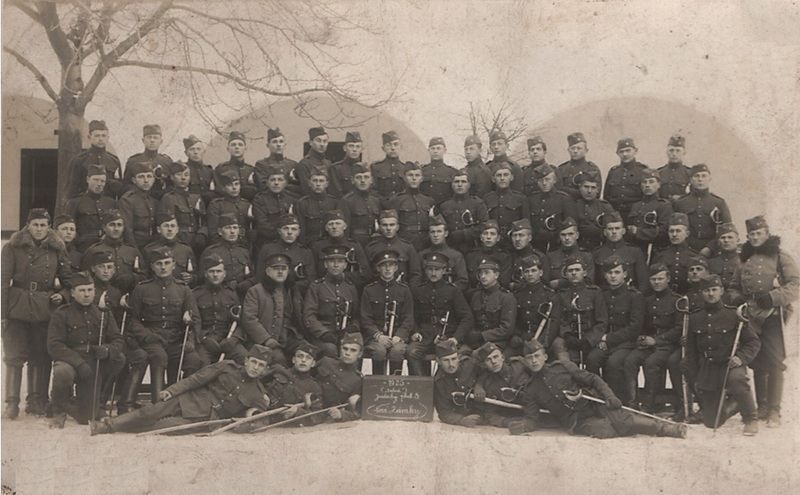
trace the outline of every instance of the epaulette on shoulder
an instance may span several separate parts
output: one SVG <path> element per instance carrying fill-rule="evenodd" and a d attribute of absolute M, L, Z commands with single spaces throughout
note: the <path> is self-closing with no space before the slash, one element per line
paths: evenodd
<path fill-rule="evenodd" d="M 658 197 L 657 200 L 657 202 L 661 203 L 670 204 L 670 201 L 665 198 Z"/>
<path fill-rule="evenodd" d="M 410 288 L 410 287 L 407 283 L 403 281 L 399 281 L 395 280 L 395 282 L 397 285 L 405 287 Z"/>
<path fill-rule="evenodd" d="M 598 291 L 602 290 L 598 286 L 590 284 L 586 284 L 585 288 L 592 290 Z"/>
<path fill-rule="evenodd" d="M 134 190 L 128 190 L 119 198 L 121 199 L 126 198 L 133 195 L 134 194 Z"/>
<path fill-rule="evenodd" d="M 609 170 L 609 171 L 614 170 L 615 170 L 621 167 L 621 164 L 616 164 L 618 165 L 613 165 Z"/>
<path fill-rule="evenodd" d="M 709 195 L 721 200 L 723 201 L 725 200 L 721 197 L 717 195 L 712 192 L 709 192 Z"/>
<path fill-rule="evenodd" d="M 541 284 L 545 292 L 555 293 L 557 291 L 546 284 L 543 283 Z"/>
<path fill-rule="evenodd" d="M 106 152 L 109 156 L 113 158 L 118 162 L 120 162 L 118 156 L 108 151 L 106 151 Z"/>
<path fill-rule="evenodd" d="M 138 286 L 149 284 L 149 283 L 154 282 L 155 279 L 153 278 L 148 278 L 138 282 L 137 285 Z"/>

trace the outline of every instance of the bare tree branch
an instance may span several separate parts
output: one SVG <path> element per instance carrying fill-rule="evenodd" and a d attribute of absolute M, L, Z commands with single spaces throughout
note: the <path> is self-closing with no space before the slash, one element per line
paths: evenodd
<path fill-rule="evenodd" d="M 74 51 L 70 45 L 69 40 L 60 25 L 60 19 L 55 2 L 51 1 L 39 1 L 34 3 L 38 9 L 42 24 L 49 41 L 58 59 L 62 69 L 66 69 L 72 62 L 74 57 Z"/>
<path fill-rule="evenodd" d="M 41 16 L 36 10 L 32 9 L 28 3 L 23 0 L 13 0 L 8 3 L 14 6 L 27 15 L 33 20 L 40 24 L 44 24 Z"/>
<path fill-rule="evenodd" d="M 4 46 L 3 50 L 13 56 L 20 64 L 31 72 L 43 88 L 47 94 L 54 102 L 58 101 L 59 97 L 58 93 L 53 88 L 47 79 L 36 66 L 25 57 L 8 46 Z"/>

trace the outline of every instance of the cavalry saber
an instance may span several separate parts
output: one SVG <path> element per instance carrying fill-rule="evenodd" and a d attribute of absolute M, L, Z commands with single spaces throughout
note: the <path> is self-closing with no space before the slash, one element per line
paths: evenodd
<path fill-rule="evenodd" d="M 448 324 L 450 315 L 450 311 L 448 309 L 445 316 L 441 321 L 443 324 L 442 329 L 439 335 L 440 339 L 444 339 L 446 333 L 446 329 Z"/>
<path fill-rule="evenodd" d="M 390 302 L 391 306 L 390 316 L 388 328 L 388 336 L 391 340 L 393 337 L 394 329 L 396 312 L 397 306 L 397 301 L 394 300 Z M 390 361 L 388 357 L 388 351 L 387 353 L 387 357 L 385 361 L 385 372 L 384 374 L 388 375 L 390 371 Z"/>
<path fill-rule="evenodd" d="M 235 421 L 232 417 L 227 419 L 223 419 L 203 421 L 169 427 L 145 432 L 137 434 L 137 437 L 156 435 L 164 434 L 179 431 L 183 431 L 208 426 L 213 426 L 226 424 Z"/>
<path fill-rule="evenodd" d="M 577 293 L 571 302 L 571 307 L 576 311 L 577 321 L 577 337 L 580 342 L 582 339 L 582 324 L 581 313 L 579 308 L 578 303 L 580 297 Z M 579 347 L 579 363 L 580 367 L 583 368 L 585 367 L 584 362 L 584 358 L 583 351 L 581 347 Z M 579 345 L 581 345 L 579 341 Z"/>
<path fill-rule="evenodd" d="M 185 326 L 183 342 L 182 344 L 177 377 L 177 381 L 182 380 L 184 373 L 182 367 L 184 361 L 185 353 L 185 347 L 188 340 L 189 330 L 191 323 L 191 314 L 188 310 L 184 314 L 184 320 L 186 324 Z M 186 322 L 187 316 L 190 321 Z"/>
<path fill-rule="evenodd" d="M 461 406 L 465 405 L 467 399 L 475 400 L 474 393 L 456 392 L 451 392 L 451 398 L 454 404 Z M 486 397 L 483 402 L 489 404 L 510 409 L 523 410 L 523 406 L 521 405 Z"/>
<path fill-rule="evenodd" d="M 623 406 L 620 408 L 631 413 L 650 418 L 659 421 L 674 425 L 679 425 L 679 423 L 651 414 L 631 408 L 626 406 Z M 578 392 L 576 400 L 582 397 L 590 401 L 595 402 L 601 404 L 605 404 L 605 401 L 599 398 L 586 394 L 582 390 Z M 571 391 L 561 391 L 566 395 L 573 397 L 575 396 Z"/>
<path fill-rule="evenodd" d="M 284 412 L 292 407 L 310 406 L 310 399 L 307 400 L 301 403 L 293 404 L 289 404 L 273 409 L 259 413 L 249 417 L 241 418 L 237 420 L 232 420 L 233 422 L 212 432 L 196 435 L 199 436 L 215 436 L 235 428 L 241 425 L 245 424 L 275 415 Z"/>
<path fill-rule="evenodd" d="M 110 402 L 109 406 L 106 410 L 109 416 L 114 406 L 114 402 L 117 380 L 114 380 L 112 387 L 110 398 Z M 120 336 L 124 338 L 124 333 L 128 311 L 126 309 L 123 313 L 122 319 L 120 327 Z"/>
<path fill-rule="evenodd" d="M 95 371 L 93 392 L 92 413 L 92 419 L 97 419 L 98 411 L 98 407 L 99 393 L 98 389 L 100 384 L 100 360 L 95 356 L 96 365 L 95 366 Z M 103 341 L 103 336 L 105 324 L 105 320 L 107 307 L 105 301 L 107 295 L 105 291 L 101 294 L 98 306 L 101 312 L 98 341 L 98 347 L 102 345 Z"/>
<path fill-rule="evenodd" d="M 543 303 L 539 306 L 538 311 L 543 318 L 541 322 L 540 322 L 534 335 L 533 340 L 537 340 L 547 324 L 549 323 L 549 319 L 553 306 L 552 300 L 547 302 Z M 546 306 L 547 308 L 543 313 L 542 309 L 543 306 Z"/>
<path fill-rule="evenodd" d="M 234 319 L 231 324 L 228 332 L 225 339 L 231 338 L 233 334 L 237 327 L 238 321 L 241 315 L 241 305 L 237 305 L 231 307 L 229 311 L 231 315 Z M 221 362 L 225 358 L 225 354 L 226 353 L 222 352 L 217 362 Z"/>
<path fill-rule="evenodd" d="M 347 325 L 348 316 L 349 312 L 350 305 L 350 301 L 345 301 L 344 316 L 343 314 L 341 326 L 341 331 L 344 331 Z"/>
<path fill-rule="evenodd" d="M 258 433 L 278 426 L 282 426 L 296 421 L 302 419 L 324 413 L 336 409 L 340 409 L 348 406 L 349 402 L 337 405 L 317 411 L 315 411 L 291 418 L 272 424 L 264 426 L 252 431 L 251 433 Z"/>
<path fill-rule="evenodd" d="M 715 432 L 719 425 L 720 420 L 726 394 L 726 389 L 731 367 L 730 366 L 730 361 L 735 355 L 743 328 L 744 324 L 748 321 L 745 311 L 747 310 L 747 305 L 746 303 L 739 306 L 736 311 L 737 315 L 740 320 L 735 336 L 728 362 L 726 364 L 726 369 L 723 381 L 721 393 L 714 423 L 713 431 Z"/>
<path fill-rule="evenodd" d="M 688 296 L 683 296 L 675 302 L 676 310 L 683 313 L 682 332 L 682 339 L 684 342 L 688 335 L 688 324 L 690 304 Z M 690 406 L 689 403 L 689 385 L 685 373 L 681 373 L 681 384 L 683 403 L 684 418 L 688 418 Z M 681 347 L 681 357 L 683 361 L 686 357 L 686 347 L 685 343 Z"/>

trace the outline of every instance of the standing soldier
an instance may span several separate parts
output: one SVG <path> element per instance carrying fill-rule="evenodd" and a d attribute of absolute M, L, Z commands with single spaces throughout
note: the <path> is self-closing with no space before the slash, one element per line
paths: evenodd
<path fill-rule="evenodd" d="M 297 202 L 297 215 L 300 221 L 301 231 L 300 230 L 301 240 L 308 246 L 312 246 L 314 242 L 322 238 L 325 231 L 325 218 L 326 212 L 337 209 L 338 201 L 327 192 L 329 182 L 327 169 L 316 167 L 308 172 L 309 177 L 308 184 L 310 191 Z"/>
<path fill-rule="evenodd" d="M 77 232 L 76 247 L 79 251 L 84 251 L 94 243 L 98 242 L 103 233 L 101 219 L 104 213 L 111 209 L 117 209 L 117 201 L 107 196 L 103 195 L 107 179 L 105 169 L 100 165 L 88 165 L 86 169 L 86 181 L 88 185 L 87 189 L 80 194 L 71 198 L 66 204 L 65 213 L 73 218 Z"/>
<path fill-rule="evenodd" d="M 130 164 L 130 172 L 134 187 L 122 195 L 119 201 L 119 209 L 125 224 L 124 236 L 126 243 L 133 245 L 141 249 L 151 241 L 155 228 L 155 218 L 158 205 L 158 200 L 149 193 L 154 183 L 155 177 L 150 163 L 136 163 Z"/>
<path fill-rule="evenodd" d="M 559 238 L 558 227 L 566 218 L 577 218 L 577 212 L 574 201 L 567 193 L 556 189 L 556 180 L 555 169 L 549 165 L 545 164 L 534 170 L 537 179 L 538 191 L 529 196 L 529 200 L 534 239 L 533 245 L 537 249 L 546 253 L 557 244 Z"/>
<path fill-rule="evenodd" d="M 512 244 L 511 259 L 512 271 L 510 287 L 513 290 L 516 284 L 521 282 L 521 266 L 523 258 L 533 255 L 537 256 L 541 260 L 543 269 L 543 277 L 545 282 L 549 281 L 550 271 L 550 265 L 549 260 L 545 254 L 533 247 L 532 243 L 532 230 L 530 220 L 526 219 L 514 221 L 509 232 Z"/>
<path fill-rule="evenodd" d="M 3 358 L 6 366 L 4 381 L 5 398 L 4 419 L 16 419 L 19 413 L 20 391 L 23 365 L 28 362 L 27 383 L 26 414 L 44 415 L 50 379 L 51 359 L 47 352 L 47 330 L 51 312 L 65 300 L 66 288 L 70 287 L 70 264 L 63 242 L 50 227 L 50 216 L 46 209 L 37 208 L 29 210 L 26 226 L 12 235 L 10 240 L 2 247 L 2 274 L 0 278 L 1 293 Z"/>
<path fill-rule="evenodd" d="M 238 177 L 236 170 L 231 169 L 216 175 L 216 180 L 221 186 L 222 197 L 218 197 L 212 200 L 208 207 L 207 220 L 207 225 L 209 233 L 209 245 L 217 242 L 219 238 L 219 231 L 223 216 L 232 216 L 236 219 L 239 226 L 239 238 L 244 245 L 251 240 L 248 236 L 250 223 L 253 217 L 253 211 L 251 203 L 242 196 L 242 183 Z"/>
<path fill-rule="evenodd" d="M 382 134 L 382 149 L 385 154 L 385 159 L 371 164 L 371 169 L 373 174 L 375 190 L 382 203 L 382 207 L 385 208 L 389 200 L 393 195 L 401 193 L 406 189 L 404 174 L 408 164 L 401 161 L 399 157 L 399 153 L 402 147 L 401 141 L 398 135 L 395 131 L 389 131 Z"/>
<path fill-rule="evenodd" d="M 351 183 L 354 189 L 345 195 L 339 203 L 339 207 L 342 211 L 350 231 L 351 238 L 356 241 L 365 249 L 372 239 L 373 234 L 377 234 L 378 217 L 380 212 L 380 199 L 371 191 L 372 181 L 372 175 L 368 167 L 362 163 L 357 163 L 352 166 L 352 174 Z"/>
<path fill-rule="evenodd" d="M 490 256 L 481 260 L 478 266 L 478 279 L 480 283 L 480 289 L 473 294 L 470 305 L 473 312 L 475 326 L 467 335 L 460 352 L 466 355 L 486 343 L 493 343 L 503 350 L 507 347 L 514 333 L 517 306 L 515 297 L 500 286 L 499 279 L 500 266 L 498 261 Z"/>
<path fill-rule="evenodd" d="M 329 171 L 330 179 L 329 193 L 335 198 L 340 199 L 345 195 L 353 191 L 353 185 L 352 181 L 355 166 L 360 165 L 363 148 L 363 143 L 359 132 L 354 131 L 346 133 L 344 149 L 345 155 L 343 160 L 332 165 Z"/>
<path fill-rule="evenodd" d="M 605 215 L 615 213 L 613 207 L 603 199 L 599 199 L 599 190 L 600 176 L 588 172 L 579 174 L 574 179 L 579 186 L 580 196 L 575 203 L 577 214 L 578 229 L 580 234 L 579 245 L 591 252 L 598 248 L 605 239 L 603 228 Z"/>
<path fill-rule="evenodd" d="M 493 181 L 495 185 L 495 190 L 486 195 L 483 199 L 487 208 L 489 218 L 496 221 L 499 227 L 500 243 L 501 247 L 508 248 L 510 243 L 507 237 L 513 222 L 524 219 L 530 220 L 530 205 L 528 199 L 521 193 L 510 188 L 514 178 L 510 166 L 506 163 L 502 163 L 495 166 L 493 170 Z"/>
<path fill-rule="evenodd" d="M 641 172 L 641 189 L 643 194 L 642 199 L 631 206 L 627 219 L 627 230 L 626 235 L 629 240 L 641 248 L 646 253 L 647 263 L 652 257 L 652 253 L 656 252 L 669 244 L 668 237 L 669 219 L 673 212 L 670 202 L 658 195 L 660 184 L 660 177 L 657 171 L 649 168 Z"/>
<path fill-rule="evenodd" d="M 421 275 L 419 259 L 417 252 L 411 244 L 397 235 L 399 227 L 397 210 L 383 210 L 379 215 L 379 235 L 367 246 L 366 253 L 368 259 L 374 259 L 378 253 L 388 250 L 399 252 L 399 267 L 397 278 L 412 286 L 421 281 Z"/>
<path fill-rule="evenodd" d="M 66 251 L 68 255 L 70 270 L 72 272 L 80 271 L 81 260 L 83 253 L 76 248 L 74 241 L 76 237 L 76 224 L 74 219 L 69 215 L 62 214 L 55 217 L 53 221 L 53 227 L 56 233 L 64 243 Z"/>
<path fill-rule="evenodd" d="M 247 148 L 245 135 L 240 132 L 234 131 L 229 135 L 227 149 L 230 157 L 228 161 L 218 164 L 214 171 L 214 176 L 217 191 L 221 190 L 225 183 L 231 184 L 231 178 L 235 177 L 239 181 L 241 190 L 241 196 L 249 202 L 253 200 L 258 189 L 255 182 L 255 168 L 246 162 L 244 156 Z M 234 173 L 226 180 L 221 179 L 225 173 L 230 171 Z"/>
<path fill-rule="evenodd" d="M 456 286 L 459 290 L 463 291 L 467 289 L 468 285 L 468 274 L 465 260 L 462 254 L 447 244 L 447 238 L 449 234 L 444 218 L 440 215 L 430 218 L 429 231 L 430 247 L 420 252 L 419 255 L 423 262 L 421 266 L 421 271 L 424 271 L 424 258 L 427 253 L 439 253 L 445 255 L 448 261 L 448 266 L 445 272 L 445 279 Z"/>
<path fill-rule="evenodd" d="M 328 145 L 329 140 L 327 132 L 321 127 L 315 127 L 308 130 L 309 138 L 309 152 L 300 161 L 295 168 L 295 173 L 301 189 L 300 196 L 310 195 L 313 191 L 311 183 L 312 171 L 316 169 L 325 171 L 326 179 L 329 170 L 332 165 L 330 161 L 325 155 Z"/>
<path fill-rule="evenodd" d="M 641 291 L 648 291 L 648 270 L 645 255 L 639 248 L 624 241 L 625 225 L 622 218 L 617 212 L 603 215 L 603 231 L 605 238 L 605 242 L 591 253 L 595 264 L 595 273 L 602 273 L 602 266 L 611 255 L 618 255 L 625 263 L 625 270 L 628 275 L 631 285 Z M 607 283 L 604 278 L 598 276 L 595 281 L 599 287 L 607 287 Z"/>
<path fill-rule="evenodd" d="M 266 259 L 272 255 L 281 253 L 286 255 L 290 260 L 290 267 L 295 285 L 301 294 L 305 294 L 311 282 L 318 277 L 314 256 L 311 250 L 303 245 L 298 241 L 300 234 L 300 223 L 296 215 L 285 214 L 280 217 L 278 224 L 278 240 L 262 246 L 258 254 L 256 265 L 256 274 L 263 274 L 266 268 Z"/>
<path fill-rule="evenodd" d="M 467 163 L 463 169 L 468 175 L 470 187 L 469 194 L 478 198 L 482 198 L 492 190 L 493 185 L 491 172 L 484 162 L 481 156 L 482 142 L 478 136 L 474 135 L 465 138 L 464 153 Z"/>
<path fill-rule="evenodd" d="M 794 260 L 780 248 L 780 237 L 771 234 L 766 221 L 761 215 L 746 220 L 748 241 L 742 246 L 741 255 L 742 264 L 736 272 L 731 284 L 731 291 L 736 302 L 746 301 L 749 320 L 748 326 L 761 339 L 761 349 L 750 364 L 754 371 L 754 380 L 760 416 L 768 421 L 767 426 L 776 427 L 781 425 L 780 411 L 783 392 L 786 350 L 784 326 L 791 313 L 791 303 L 797 301 L 800 284 L 800 273 Z"/>
<path fill-rule="evenodd" d="M 511 255 L 500 249 L 499 242 L 499 228 L 495 220 L 488 220 L 481 225 L 480 242 L 480 246 L 474 249 L 467 254 L 466 259 L 470 288 L 477 288 L 480 284 L 478 278 L 478 268 L 484 258 L 492 257 L 498 261 L 500 269 L 499 282 L 502 287 L 509 288 L 512 277 L 512 262 Z M 471 300 L 471 294 L 467 293 L 466 294 Z"/>
<path fill-rule="evenodd" d="M 618 141 L 616 152 L 620 159 L 620 164 L 611 167 L 608 173 L 603 196 L 623 218 L 627 218 L 633 204 L 642 199 L 643 195 L 641 185 L 644 171 L 647 170 L 647 166 L 636 160 L 637 149 L 632 138 L 625 138 Z"/>
<path fill-rule="evenodd" d="M 253 277 L 253 266 L 249 251 L 239 242 L 240 234 L 240 227 L 237 220 L 233 215 L 226 214 L 219 217 L 218 230 L 219 240 L 207 247 L 201 257 L 202 260 L 212 254 L 217 254 L 223 259 L 226 269 L 226 286 L 236 291 L 239 296 L 243 297 L 246 292 L 256 281 Z"/>
<path fill-rule="evenodd" d="M 470 194 L 470 187 L 469 175 L 466 170 L 462 169 L 456 171 L 453 177 L 452 186 L 453 196 L 440 205 L 439 211 L 446 221 L 449 234 L 449 243 L 464 256 L 477 245 L 480 236 L 481 226 L 488 218 L 488 211 L 483 200 Z"/>
<path fill-rule="evenodd" d="M 473 401 L 466 399 L 467 395 L 471 393 L 477 382 L 481 366 L 471 357 L 462 358 L 458 353 L 458 348 L 456 343 L 448 339 L 436 344 L 435 349 L 438 368 L 434 378 L 434 404 L 440 421 L 446 424 L 458 425 L 472 428 L 482 423 L 482 408 Z M 463 402 L 455 400 L 455 394 L 464 394 L 465 399 Z"/>
<path fill-rule="evenodd" d="M 658 169 L 661 180 L 659 195 L 673 203 L 678 199 L 688 193 L 691 174 L 688 166 L 684 165 L 683 160 L 686 152 L 685 145 L 685 137 L 679 134 L 674 134 L 669 139 L 666 152 L 667 151 L 668 163 Z"/>
<path fill-rule="evenodd" d="M 149 192 L 155 199 L 160 199 L 166 189 L 166 184 L 169 175 L 168 168 L 173 161 L 169 156 L 159 153 L 159 149 L 163 141 L 162 133 L 160 125 L 144 125 L 142 142 L 144 146 L 144 151 L 133 155 L 126 160 L 125 173 L 123 177 L 123 182 L 128 189 L 132 189 L 134 175 L 132 165 L 138 163 L 145 163 L 149 165 L 153 172 L 154 176 L 154 183 Z"/>
<path fill-rule="evenodd" d="M 186 244 L 178 240 L 180 229 L 175 215 L 171 212 L 157 214 L 157 228 L 158 236 L 154 241 L 146 246 L 143 251 L 146 259 L 152 251 L 160 247 L 168 247 L 172 252 L 175 262 L 175 271 L 178 277 L 184 284 L 194 287 L 202 278 L 202 273 L 198 271 L 197 259 L 194 254 L 193 250 Z"/>
<path fill-rule="evenodd" d="M 446 146 L 443 138 L 439 137 L 430 138 L 428 150 L 431 158 L 430 163 L 423 165 L 421 170 L 423 178 L 420 187 L 420 191 L 433 199 L 435 205 L 439 206 L 451 196 L 453 178 L 456 172 L 454 168 L 444 162 L 444 156 L 446 152 Z"/>
<path fill-rule="evenodd" d="M 741 264 L 739 239 L 739 235 L 734 223 L 729 222 L 719 225 L 717 236 L 718 253 L 708 260 L 709 269 L 712 273 L 719 274 L 727 291 L 728 290 L 737 270 Z"/>
<path fill-rule="evenodd" d="M 541 190 L 538 184 L 539 178 L 536 169 L 545 165 L 555 169 L 556 188 L 562 187 L 562 179 L 558 170 L 554 165 L 548 163 L 546 160 L 547 147 L 541 136 L 535 136 L 527 140 L 528 153 L 531 161 L 527 166 L 523 167 L 523 192 L 527 198 L 534 193 Z"/>
<path fill-rule="evenodd" d="M 690 234 L 688 240 L 689 246 L 694 250 L 699 251 L 716 238 L 717 229 L 720 224 L 732 221 L 730 212 L 724 199 L 710 192 L 709 185 L 711 178 L 710 170 L 705 163 L 692 166 L 690 179 L 691 189 L 690 193 L 674 202 L 672 207 L 675 212 L 685 213 L 688 217 Z"/>
<path fill-rule="evenodd" d="M 653 263 L 664 263 L 670 271 L 670 286 L 677 293 L 681 295 L 686 294 L 690 288 L 688 280 L 688 272 L 691 260 L 700 255 L 688 245 L 687 240 L 689 233 L 689 221 L 685 213 L 674 213 L 670 218 L 668 232 L 670 245 L 657 253 L 653 258 Z"/>
<path fill-rule="evenodd" d="M 509 145 L 507 137 L 505 133 L 499 130 L 492 131 L 489 137 L 490 147 L 493 157 L 491 161 L 487 162 L 487 166 L 493 174 L 497 171 L 497 167 L 501 164 L 508 164 L 513 175 L 513 181 L 510 187 L 514 190 L 521 193 L 524 185 L 524 175 L 520 166 L 511 160 L 507 155 Z"/>
<path fill-rule="evenodd" d="M 577 258 L 582 260 L 587 268 L 586 278 L 591 284 L 595 279 L 595 271 L 594 260 L 590 252 L 578 246 L 580 236 L 576 222 L 570 216 L 560 223 L 558 232 L 560 243 L 560 247 L 547 253 L 547 265 L 549 265 L 550 273 L 545 275 L 545 280 L 549 280 L 549 286 L 553 289 L 558 289 L 567 285 L 564 273 L 565 264 L 567 260 Z"/>
<path fill-rule="evenodd" d="M 358 363 L 363 353 L 363 336 L 359 333 L 348 333 L 343 336 L 339 349 L 339 357 L 321 356 L 317 363 L 315 377 L 322 390 L 323 408 L 329 408 L 347 402 L 354 406 L 361 397 L 362 383 L 362 374 L 357 370 Z M 345 409 L 332 409 L 328 412 L 331 420 L 338 422 L 352 421 L 360 418 L 360 408 L 352 407 Z"/>
<path fill-rule="evenodd" d="M 178 240 L 190 246 L 198 256 L 206 246 L 208 235 L 207 228 L 203 225 L 206 214 L 206 206 L 200 194 L 191 192 L 191 170 L 184 162 L 176 162 L 169 165 L 168 170 L 171 178 L 172 186 L 170 190 L 163 195 L 159 203 L 158 212 L 162 214 L 170 213 L 174 215 L 179 226 Z"/>
<path fill-rule="evenodd" d="M 205 153 L 205 144 L 192 134 L 183 140 L 187 161 L 186 163 L 190 172 L 190 177 L 188 189 L 190 193 L 199 194 L 203 199 L 206 207 L 215 196 L 214 172 L 211 166 L 203 162 L 203 158 Z"/>
<path fill-rule="evenodd" d="M 86 183 L 88 165 L 99 165 L 103 167 L 107 178 L 103 194 L 113 199 L 120 198 L 125 191 L 121 181 L 122 177 L 121 164 L 119 158 L 106 150 L 109 137 L 109 131 L 104 121 L 93 120 L 89 124 L 89 135 L 90 147 L 74 157 L 69 164 L 69 180 L 67 190 L 67 197 L 72 197 L 82 192 Z"/>
<path fill-rule="evenodd" d="M 333 209 L 325 212 L 325 229 L 327 236 L 316 241 L 312 247 L 312 253 L 316 262 L 316 273 L 324 273 L 323 253 L 328 246 L 335 245 L 341 246 L 346 250 L 348 266 L 345 271 L 345 278 L 359 290 L 371 279 L 372 275 L 366 255 L 360 244 L 347 237 L 348 225 L 343 214 L 340 210 Z"/>
<path fill-rule="evenodd" d="M 198 343 L 197 354 L 205 365 L 218 361 L 223 351 L 221 345 L 228 336 L 229 329 L 234 321 L 238 321 L 237 315 L 241 310 L 238 297 L 234 291 L 224 286 L 226 273 L 223 259 L 216 254 L 212 254 L 201 261 L 201 268 L 205 280 L 204 284 L 192 290 L 200 313 L 201 329 L 197 338 Z M 233 360 L 239 363 L 243 363 L 246 356 L 241 352 L 236 352 L 232 349 L 225 352 L 225 359 Z"/>
<path fill-rule="evenodd" d="M 92 257 L 96 251 L 108 251 L 112 252 L 115 268 L 115 275 L 111 283 L 123 293 L 130 293 L 137 283 L 145 278 L 146 262 L 137 247 L 124 242 L 123 235 L 125 223 L 119 210 L 109 210 L 102 217 L 102 226 L 104 233 L 99 242 L 91 246 L 85 251 L 81 260 L 81 269 L 90 269 Z"/>
<path fill-rule="evenodd" d="M 406 184 L 405 192 L 395 194 L 388 203 L 390 209 L 398 212 L 399 236 L 411 243 L 417 251 L 421 251 L 427 244 L 427 235 L 429 218 L 435 205 L 433 199 L 420 191 L 423 176 L 418 164 L 411 164 L 405 169 L 404 177 Z"/>
<path fill-rule="evenodd" d="M 268 129 L 267 134 L 267 146 L 270 152 L 269 156 L 256 162 L 255 167 L 255 177 L 256 183 L 260 191 L 264 191 L 268 186 L 271 168 L 277 168 L 282 171 L 289 184 L 284 187 L 295 196 L 300 194 L 300 185 L 296 177 L 295 169 L 297 162 L 284 156 L 284 151 L 286 143 L 284 135 L 278 127 Z"/>
<path fill-rule="evenodd" d="M 558 170 L 561 176 L 562 182 L 559 189 L 568 193 L 576 201 L 580 196 L 579 185 L 575 177 L 579 174 L 588 172 L 598 178 L 598 189 L 602 189 L 602 181 L 600 178 L 602 175 L 598 166 L 585 158 L 588 151 L 588 145 L 583 133 L 576 132 L 567 136 L 570 160 L 559 165 Z"/>
<path fill-rule="evenodd" d="M 275 166 L 270 166 L 263 173 L 266 183 L 266 188 L 257 194 L 253 201 L 253 210 L 256 245 L 261 245 L 266 242 L 271 242 L 279 239 L 280 220 L 283 215 L 292 214 L 295 204 L 299 198 L 287 189 L 287 177 L 282 168 Z"/>
<path fill-rule="evenodd" d="M 515 289 L 514 293 L 517 303 L 516 331 L 510 342 L 508 355 L 522 355 L 523 343 L 536 337 L 548 350 L 558 335 L 560 318 L 560 308 L 554 291 L 542 283 L 542 260 L 537 256 L 533 255 L 525 258 L 521 261 L 522 275 L 522 281 Z M 536 336 L 541 326 L 541 333 Z"/>

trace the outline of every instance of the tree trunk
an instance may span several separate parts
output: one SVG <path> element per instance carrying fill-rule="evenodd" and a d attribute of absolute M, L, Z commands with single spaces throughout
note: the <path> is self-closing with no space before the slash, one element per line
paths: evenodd
<path fill-rule="evenodd" d="M 70 176 L 69 166 L 71 161 L 82 149 L 82 128 L 84 113 L 84 109 L 79 109 L 73 104 L 58 104 L 59 118 L 58 143 L 58 187 L 55 210 L 57 215 L 62 213 L 67 199 L 67 189 Z"/>

